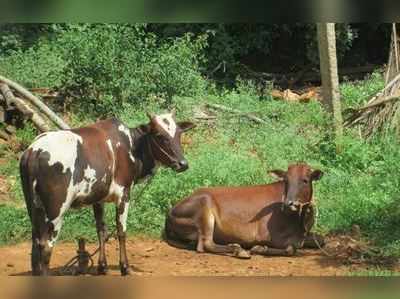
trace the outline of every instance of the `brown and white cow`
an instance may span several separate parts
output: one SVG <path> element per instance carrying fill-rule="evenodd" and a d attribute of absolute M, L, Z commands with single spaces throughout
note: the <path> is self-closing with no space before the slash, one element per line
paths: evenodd
<path fill-rule="evenodd" d="M 312 182 L 321 178 L 322 174 L 321 170 L 312 170 L 306 163 L 299 163 L 288 166 L 288 171 L 275 170 L 270 173 L 282 179 L 271 184 L 254 186 L 202 188 L 178 203 L 170 210 L 167 216 L 164 236 L 170 245 L 181 248 L 196 248 L 198 252 L 207 252 L 232 255 L 243 258 L 249 258 L 250 254 L 244 249 L 250 249 L 251 254 L 272 255 L 293 255 L 297 249 L 305 245 L 315 248 L 317 244 L 309 232 L 314 223 L 315 211 L 312 202 L 313 189 Z M 322 245 L 323 240 L 318 236 L 319 241 Z"/>
<path fill-rule="evenodd" d="M 175 123 L 174 112 L 150 117 L 150 123 L 131 129 L 115 118 L 101 121 L 91 125 L 75 129 L 49 132 L 39 135 L 23 154 L 20 161 L 20 170 L 23 190 L 28 211 L 32 224 L 32 271 L 34 275 L 47 275 L 52 250 L 62 225 L 64 214 L 70 207 L 93 206 L 100 247 L 98 270 L 99 274 L 106 274 L 107 266 L 105 253 L 106 225 L 104 221 L 104 203 L 111 201 L 116 204 L 116 214 L 117 230 L 120 248 L 120 269 L 122 275 L 129 274 L 129 266 L 126 254 L 125 241 L 130 189 L 132 184 L 153 173 L 157 165 L 164 165 L 180 172 L 188 169 L 188 164 L 183 155 L 180 139 L 182 132 L 195 126 L 189 122 Z"/>

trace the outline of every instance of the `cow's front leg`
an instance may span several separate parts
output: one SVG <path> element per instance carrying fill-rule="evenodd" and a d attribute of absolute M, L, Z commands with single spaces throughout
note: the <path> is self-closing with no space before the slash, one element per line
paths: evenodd
<path fill-rule="evenodd" d="M 325 240 L 323 236 L 319 234 L 313 233 L 308 233 L 310 234 L 306 236 L 303 246 L 305 248 L 314 249 L 318 249 L 324 246 L 325 244 Z"/>
<path fill-rule="evenodd" d="M 97 235 L 98 233 L 99 247 L 100 250 L 99 255 L 97 272 L 102 275 L 106 274 L 108 270 L 105 251 L 105 244 L 107 237 L 107 231 L 106 224 L 104 220 L 104 203 L 96 203 L 93 205 L 93 209 L 96 223 Z"/>
<path fill-rule="evenodd" d="M 130 269 L 127 257 L 126 248 L 126 228 L 127 220 L 129 205 L 129 188 L 126 188 L 121 199 L 117 204 L 116 213 L 116 218 L 118 238 L 119 242 L 120 256 L 120 269 L 122 275 L 130 275 Z"/>
<path fill-rule="evenodd" d="M 286 249 L 281 249 L 273 248 L 266 246 L 257 245 L 253 247 L 252 247 L 250 251 L 251 254 L 255 254 L 269 256 L 291 256 L 295 255 L 296 251 L 296 247 L 292 245 L 288 245 Z"/>

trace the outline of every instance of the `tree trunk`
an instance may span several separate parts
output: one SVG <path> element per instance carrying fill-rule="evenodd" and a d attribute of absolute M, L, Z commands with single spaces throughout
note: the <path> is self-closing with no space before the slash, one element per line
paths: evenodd
<path fill-rule="evenodd" d="M 0 76 L 0 81 L 7 84 L 8 85 L 23 96 L 39 109 L 42 112 L 60 128 L 63 129 L 70 129 L 70 127 L 60 118 L 48 107 L 38 98 L 31 93 L 23 87 L 20 85 L 2 76 Z"/>
<path fill-rule="evenodd" d="M 331 113 L 335 135 L 336 148 L 337 152 L 341 152 L 341 141 L 343 134 L 343 120 L 341 111 L 341 107 L 339 85 L 337 65 L 336 46 L 335 27 L 335 23 L 317 23 L 317 29 L 319 50 L 320 62 L 320 68 L 323 91 L 323 102 L 327 111 Z"/>

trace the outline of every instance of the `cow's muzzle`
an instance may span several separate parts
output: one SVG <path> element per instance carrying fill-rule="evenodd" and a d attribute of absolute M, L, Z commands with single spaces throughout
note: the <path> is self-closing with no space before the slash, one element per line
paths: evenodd
<path fill-rule="evenodd" d="M 299 210 L 300 204 L 298 201 L 293 201 L 289 200 L 285 205 L 287 209 L 291 210 L 289 211 L 297 212 Z"/>
<path fill-rule="evenodd" d="M 182 172 L 188 169 L 189 167 L 187 160 L 183 159 L 184 160 L 180 160 L 180 161 L 175 163 L 173 167 L 173 169 L 177 172 Z"/>

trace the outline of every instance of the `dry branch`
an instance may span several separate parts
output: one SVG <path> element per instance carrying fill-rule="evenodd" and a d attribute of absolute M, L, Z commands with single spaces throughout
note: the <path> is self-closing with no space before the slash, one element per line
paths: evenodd
<path fill-rule="evenodd" d="M 267 122 L 260 118 L 253 115 L 249 113 L 245 113 L 241 111 L 231 108 L 227 107 L 222 105 L 216 104 L 207 103 L 206 106 L 217 110 L 225 111 L 237 114 L 241 116 L 243 116 L 249 119 L 258 123 L 263 123 L 263 124 L 267 123 Z"/>
<path fill-rule="evenodd" d="M 399 74 L 393 78 L 389 83 L 387 83 L 385 87 L 369 100 L 367 104 L 369 104 L 373 102 L 383 95 L 399 82 L 400 82 L 400 74 Z"/>
<path fill-rule="evenodd" d="M 48 107 L 38 98 L 26 89 L 20 85 L 2 76 L 0 76 L 0 81 L 7 84 L 8 85 L 28 100 L 59 127 L 62 129 L 70 129 L 70 127 L 60 118 Z"/>
<path fill-rule="evenodd" d="M 380 105 L 387 104 L 389 102 L 396 101 L 400 100 L 400 96 L 398 95 L 396 96 L 390 96 L 385 98 L 362 107 L 357 110 L 359 111 L 363 111 L 368 109 L 373 108 Z"/>

